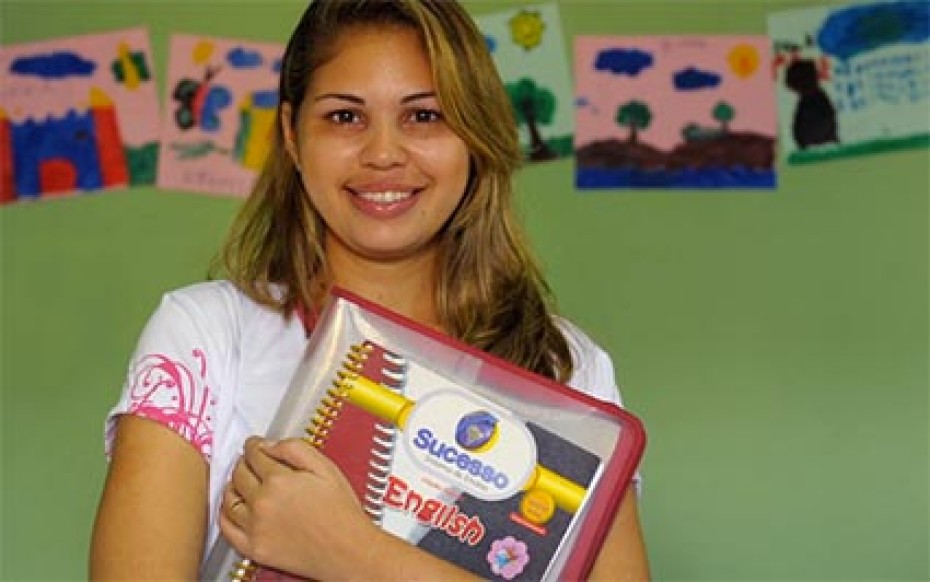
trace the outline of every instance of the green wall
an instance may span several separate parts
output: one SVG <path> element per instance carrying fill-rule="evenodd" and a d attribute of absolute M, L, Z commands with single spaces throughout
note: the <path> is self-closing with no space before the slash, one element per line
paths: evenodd
<path fill-rule="evenodd" d="M 628 406 L 644 420 L 650 436 L 644 467 L 643 520 L 655 578 L 670 580 L 928 580 L 928 152 L 913 151 L 796 167 L 781 166 L 778 191 L 575 192 L 570 159 L 529 167 L 517 177 L 524 214 L 565 313 L 580 323 L 615 356 Z M 226 198 L 138 189 L 0 208 L 2 424 L 2 580 L 85 578 L 87 539 L 105 469 L 101 448 L 102 418 L 116 397 L 136 335 L 163 291 L 200 279 L 239 202 Z M 103 1 L 7 0 L 0 4 L 0 40 L 9 43 L 147 24 L 152 35 L 158 72 L 164 72 L 167 35 L 174 30 L 283 42 L 303 6 L 298 0 Z M 562 1 L 565 34 L 765 33 L 766 13 L 818 3 L 782 0 Z M 466 3 L 476 14 L 525 3 L 473 1 Z"/>

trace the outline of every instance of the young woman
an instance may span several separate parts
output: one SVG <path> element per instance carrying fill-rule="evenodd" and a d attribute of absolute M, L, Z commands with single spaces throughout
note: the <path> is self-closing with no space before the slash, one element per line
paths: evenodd
<path fill-rule="evenodd" d="M 241 553 L 257 562 L 315 579 L 448 580 L 473 576 L 379 530 L 364 514 L 339 469 L 300 439 L 269 443 L 253 436 L 264 433 L 306 345 L 307 330 L 297 312 L 312 313 L 335 284 L 432 328 L 600 398 L 619 401 L 610 358 L 577 328 L 551 313 L 549 292 L 522 236 L 511 206 L 511 178 L 521 159 L 512 108 L 480 34 L 461 6 L 450 0 L 315 0 L 300 20 L 287 47 L 280 78 L 280 119 L 269 158 L 253 193 L 243 207 L 222 254 L 224 278 L 168 293 L 142 333 L 121 398 L 108 419 L 109 472 L 94 530 L 91 553 L 91 578 L 194 579 L 207 549 L 221 533 Z M 591 579 L 646 579 L 648 572 L 634 495 L 627 493 L 592 570 Z"/>

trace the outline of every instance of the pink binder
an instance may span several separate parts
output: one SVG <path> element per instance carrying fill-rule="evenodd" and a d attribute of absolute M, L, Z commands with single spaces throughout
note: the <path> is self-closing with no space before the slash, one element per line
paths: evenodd
<path fill-rule="evenodd" d="M 643 452 L 646 437 L 641 422 L 632 414 L 454 340 L 340 289 L 334 290 L 315 324 L 305 355 L 269 429 L 269 438 L 304 437 L 341 467 L 372 520 L 385 530 L 489 580 L 582 580 L 590 569 Z M 289 580 L 297 578 L 243 559 L 222 538 L 213 546 L 202 570 L 202 580 Z"/>

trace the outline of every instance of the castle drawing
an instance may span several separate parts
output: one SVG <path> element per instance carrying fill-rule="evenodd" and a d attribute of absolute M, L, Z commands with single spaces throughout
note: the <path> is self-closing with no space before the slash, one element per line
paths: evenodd
<path fill-rule="evenodd" d="M 8 203 L 16 200 L 33 199 L 79 191 L 84 191 L 129 185 L 130 170 L 113 103 L 103 90 L 94 87 L 89 93 L 89 107 L 83 111 L 72 109 L 60 117 L 49 116 L 44 119 L 28 118 L 19 122 L 11 120 L 7 112 L 0 108 L 0 203 Z"/>

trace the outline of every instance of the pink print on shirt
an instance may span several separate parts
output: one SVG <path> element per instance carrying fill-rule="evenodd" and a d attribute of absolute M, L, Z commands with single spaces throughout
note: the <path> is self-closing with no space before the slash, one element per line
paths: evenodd
<path fill-rule="evenodd" d="M 149 354 L 139 359 L 133 367 L 130 378 L 131 382 L 129 412 L 161 423 L 174 430 L 189 442 L 209 461 L 212 453 L 213 433 L 213 421 L 216 401 L 206 383 L 206 357 L 202 349 L 194 349 L 191 354 L 199 363 L 199 377 L 182 361 L 173 359 L 161 354 Z"/>

